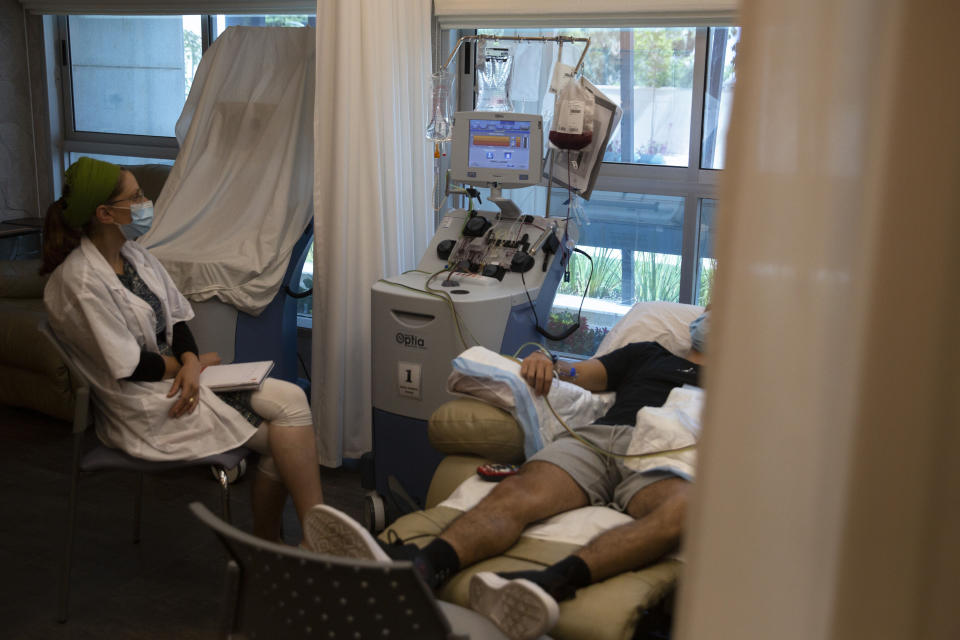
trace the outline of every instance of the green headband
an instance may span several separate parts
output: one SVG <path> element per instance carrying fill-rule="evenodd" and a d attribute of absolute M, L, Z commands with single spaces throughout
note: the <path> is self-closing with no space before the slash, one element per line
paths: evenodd
<path fill-rule="evenodd" d="M 63 210 L 63 216 L 68 225 L 74 228 L 80 228 L 89 221 L 99 205 L 104 204 L 117 187 L 121 170 L 121 166 L 87 157 L 82 157 L 67 169 L 65 176 L 65 185 L 70 188 L 64 190 L 67 194 L 64 199 L 67 204 Z"/>

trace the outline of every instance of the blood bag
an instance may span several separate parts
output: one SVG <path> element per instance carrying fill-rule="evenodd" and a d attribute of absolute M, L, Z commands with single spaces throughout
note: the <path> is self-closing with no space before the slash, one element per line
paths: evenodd
<path fill-rule="evenodd" d="M 589 145 L 593 138 L 593 125 L 595 105 L 595 99 L 592 93 L 587 90 L 580 81 L 571 80 L 564 85 L 557 95 L 553 121 L 549 135 L 549 142 L 558 149 L 573 150 L 579 150 Z"/>

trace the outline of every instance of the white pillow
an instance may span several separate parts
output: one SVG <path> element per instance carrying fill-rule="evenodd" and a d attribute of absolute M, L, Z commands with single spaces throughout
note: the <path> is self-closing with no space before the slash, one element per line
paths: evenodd
<path fill-rule="evenodd" d="M 638 302 L 611 330 L 603 339 L 594 356 L 600 356 L 633 342 L 655 341 L 672 353 L 682 357 L 687 354 L 691 346 L 689 324 L 703 313 L 703 307 L 673 302 Z"/>

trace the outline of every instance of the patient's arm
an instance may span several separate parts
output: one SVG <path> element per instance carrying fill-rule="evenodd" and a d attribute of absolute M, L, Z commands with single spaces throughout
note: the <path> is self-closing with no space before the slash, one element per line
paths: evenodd
<path fill-rule="evenodd" d="M 593 359 L 582 361 L 573 361 L 559 360 L 555 366 L 551 359 L 541 352 L 536 351 L 524 359 L 521 365 L 521 375 L 534 390 L 537 395 L 545 395 L 549 390 L 552 383 L 555 367 L 561 379 L 575 384 L 590 391 L 605 391 L 607 383 L 606 369 L 599 360 Z"/>

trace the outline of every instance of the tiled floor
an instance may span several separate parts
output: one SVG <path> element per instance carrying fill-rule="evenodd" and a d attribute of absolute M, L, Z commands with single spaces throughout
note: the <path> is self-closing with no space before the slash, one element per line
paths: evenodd
<path fill-rule="evenodd" d="M 36 413 L 0 406 L 0 605 L 0 638 L 58 639 L 151 638 L 213 638 L 220 621 L 225 555 L 216 539 L 186 509 L 187 502 L 198 499 L 218 513 L 219 491 L 208 469 L 189 470 L 145 479 L 141 543 L 132 545 L 134 476 L 104 471 L 81 479 L 69 622 L 55 623 L 55 595 L 66 513 L 71 444 L 69 425 Z M 359 518 L 363 502 L 358 471 L 323 469 L 325 501 Z M 232 506 L 234 523 L 249 531 L 249 474 L 233 485 Z M 298 541 L 301 531 L 289 502 L 284 523 L 288 543 Z"/>

